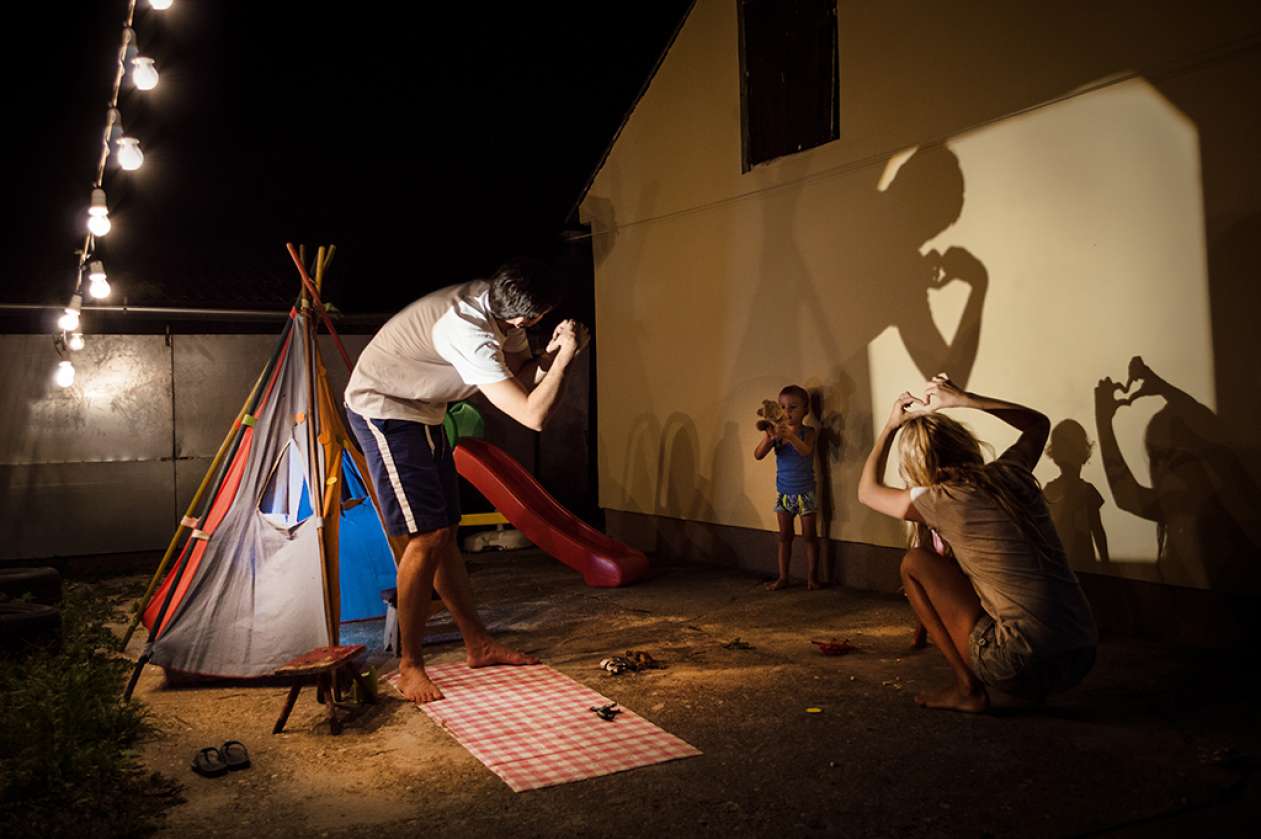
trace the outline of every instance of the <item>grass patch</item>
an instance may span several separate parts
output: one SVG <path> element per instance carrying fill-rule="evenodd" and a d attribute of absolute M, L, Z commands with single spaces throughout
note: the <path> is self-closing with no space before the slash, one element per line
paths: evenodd
<path fill-rule="evenodd" d="M 178 782 L 143 769 L 135 746 L 149 730 L 142 704 L 121 702 L 122 687 L 132 664 L 112 652 L 116 640 L 105 624 L 118 617 L 115 598 L 100 595 L 100 589 L 80 584 L 67 586 L 62 611 L 62 644 L 57 651 L 33 651 L 21 656 L 0 659 L 0 837 L 73 836 L 77 839 L 147 835 L 159 828 L 166 809 L 182 800 Z"/>

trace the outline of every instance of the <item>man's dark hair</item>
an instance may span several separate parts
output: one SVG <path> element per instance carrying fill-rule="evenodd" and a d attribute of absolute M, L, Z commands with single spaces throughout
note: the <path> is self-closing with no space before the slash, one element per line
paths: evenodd
<path fill-rule="evenodd" d="M 546 264 L 536 259 L 522 257 L 513 259 L 500 266 L 490 280 L 490 294 L 489 298 L 491 313 L 499 319 L 510 319 L 519 317 L 534 318 L 544 314 L 559 302 L 559 289 L 552 272 Z"/>

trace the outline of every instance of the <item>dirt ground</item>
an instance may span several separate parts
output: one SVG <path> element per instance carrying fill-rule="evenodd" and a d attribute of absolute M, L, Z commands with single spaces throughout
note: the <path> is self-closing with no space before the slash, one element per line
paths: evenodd
<path fill-rule="evenodd" d="M 578 575 L 540 554 L 525 552 L 469 560 L 480 607 L 500 636 L 701 749 L 702 756 L 517 795 L 419 710 L 383 692 L 383 701 L 355 717 L 340 736 L 331 736 L 312 689 L 304 691 L 283 735 L 270 734 L 286 691 L 277 686 L 168 687 L 159 668 L 147 667 L 135 695 L 149 706 L 158 732 L 143 749 L 146 765 L 183 781 L 187 802 L 169 813 L 166 832 L 172 835 L 322 837 L 429 834 L 451 836 L 875 836 L 1250 835 L 1257 811 L 1261 728 L 1257 726 L 1255 656 L 1168 648 L 1133 640 L 1105 638 L 1095 670 L 1081 687 L 1034 711 L 1001 706 L 983 717 L 921 710 L 911 702 L 915 690 L 947 680 L 948 670 L 934 648 L 910 653 L 911 611 L 901 598 L 844 590 L 765 592 L 756 578 L 742 572 L 700 565 L 667 566 L 646 582 L 618 591 L 585 588 Z M 253 768 L 216 779 L 200 779 L 188 767 L 198 748 L 238 738 L 251 749 Z M 649 651 L 668 668 L 614 677 L 597 668 L 601 658 L 633 648 Z M 848 638 L 860 651 L 825 658 L 808 642 L 819 637 Z M 463 650 L 458 642 L 427 647 L 430 662 L 458 660 Z M 738 636 L 753 649 L 724 648 Z M 144 632 L 129 649 L 138 656 Z"/>

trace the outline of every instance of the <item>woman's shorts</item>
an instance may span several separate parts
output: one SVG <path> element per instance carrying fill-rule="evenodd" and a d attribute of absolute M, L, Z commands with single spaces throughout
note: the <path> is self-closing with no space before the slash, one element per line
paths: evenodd
<path fill-rule="evenodd" d="M 817 512 L 817 504 L 815 494 L 812 490 L 804 493 L 790 494 L 782 494 L 777 492 L 776 499 L 775 512 L 804 516 L 813 514 Z"/>
<path fill-rule="evenodd" d="M 994 620 L 987 614 L 983 614 L 972 631 L 969 639 L 970 655 L 973 670 L 985 685 L 1019 697 L 1037 699 L 1072 688 L 1081 682 L 1093 667 L 1096 656 L 1096 647 L 1090 646 L 1051 655 L 1036 655 L 1019 643 L 999 644 L 996 639 Z"/>

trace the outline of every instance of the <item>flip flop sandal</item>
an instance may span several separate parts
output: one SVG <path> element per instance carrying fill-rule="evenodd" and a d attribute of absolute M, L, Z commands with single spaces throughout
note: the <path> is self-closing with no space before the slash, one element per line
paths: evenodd
<path fill-rule="evenodd" d="M 247 768 L 251 765 L 250 756 L 244 744 L 236 740 L 228 740 L 221 746 L 221 753 L 227 769 L 235 771 Z"/>
<path fill-rule="evenodd" d="M 228 770 L 228 766 L 225 762 L 219 749 L 214 747 L 207 747 L 200 750 L 195 757 L 191 766 L 192 770 L 201 776 L 209 778 L 223 776 Z"/>

